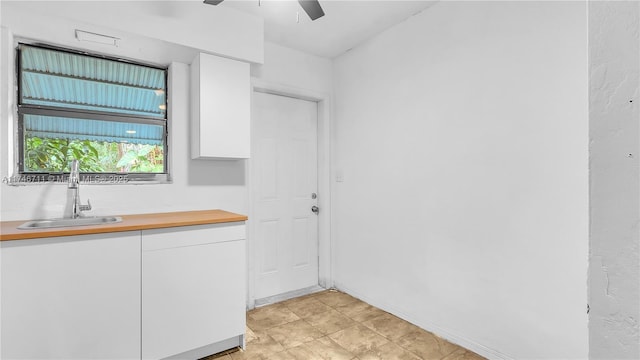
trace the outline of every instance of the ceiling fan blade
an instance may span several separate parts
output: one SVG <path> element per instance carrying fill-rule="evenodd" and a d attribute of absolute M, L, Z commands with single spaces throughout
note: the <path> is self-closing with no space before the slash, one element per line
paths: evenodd
<path fill-rule="evenodd" d="M 219 4 L 223 1 L 225 0 L 204 0 L 203 2 L 206 4 L 214 5 L 218 5 Z"/>
<path fill-rule="evenodd" d="M 298 0 L 299 3 L 304 10 L 311 19 L 311 20 L 315 20 L 325 15 L 325 14 L 318 1 L 316 0 Z"/>

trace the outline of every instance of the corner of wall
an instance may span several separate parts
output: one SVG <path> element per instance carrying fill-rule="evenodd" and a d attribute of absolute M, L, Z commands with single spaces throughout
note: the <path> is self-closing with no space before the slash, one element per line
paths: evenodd
<path fill-rule="evenodd" d="M 640 284 L 638 280 L 640 269 L 639 229 L 640 217 L 640 128 L 638 124 L 640 117 L 640 3 L 633 1 L 589 1 L 590 118 L 590 226 L 589 293 L 589 359 L 617 358 L 622 359 L 640 359 Z"/>

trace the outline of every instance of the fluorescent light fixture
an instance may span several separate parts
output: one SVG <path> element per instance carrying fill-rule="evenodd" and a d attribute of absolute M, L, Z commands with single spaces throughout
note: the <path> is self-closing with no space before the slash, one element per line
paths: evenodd
<path fill-rule="evenodd" d="M 118 46 L 118 41 L 121 39 L 114 37 L 100 34 L 79 30 L 75 29 L 75 36 L 78 41 L 82 41 L 98 43 L 106 45 L 114 46 Z"/>
<path fill-rule="evenodd" d="M 159 104 L 159 109 L 162 110 L 166 110 L 166 106 L 165 104 L 161 104 L 160 106 Z"/>
<path fill-rule="evenodd" d="M 126 133 L 129 134 L 134 134 L 138 131 L 134 130 L 126 130 Z"/>

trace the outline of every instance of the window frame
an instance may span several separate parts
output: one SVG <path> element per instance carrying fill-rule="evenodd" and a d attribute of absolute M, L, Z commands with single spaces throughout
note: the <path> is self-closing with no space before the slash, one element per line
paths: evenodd
<path fill-rule="evenodd" d="M 17 177 L 11 182 L 19 184 L 32 184 L 46 182 L 67 182 L 69 172 L 24 172 L 24 145 L 24 115 L 45 115 L 129 123 L 149 124 L 163 126 L 163 173 L 109 172 L 80 172 L 80 183 L 91 184 L 157 183 L 171 183 L 169 155 L 169 115 L 170 111 L 169 96 L 170 87 L 168 66 L 161 66 L 123 58 L 42 43 L 19 40 L 14 45 L 15 54 L 16 78 L 16 112 L 17 138 L 14 146 L 16 171 Z M 121 114 L 113 112 L 67 108 L 22 103 L 22 83 L 21 49 L 22 45 L 76 54 L 101 59 L 147 67 L 164 71 L 165 80 L 165 102 L 166 106 L 164 119 L 132 114 Z"/>

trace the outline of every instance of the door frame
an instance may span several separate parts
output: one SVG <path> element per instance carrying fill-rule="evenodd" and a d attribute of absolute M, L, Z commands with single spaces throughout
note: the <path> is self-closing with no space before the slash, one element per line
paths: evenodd
<path fill-rule="evenodd" d="M 253 108 L 253 95 L 257 92 L 289 97 L 297 99 L 316 102 L 318 111 L 317 118 L 318 127 L 317 131 L 318 179 L 318 205 L 320 209 L 318 224 L 318 285 L 323 288 L 333 288 L 333 273 L 331 225 L 331 193 L 332 135 L 331 117 L 332 111 L 330 94 L 269 82 L 251 76 L 251 105 Z M 252 184 L 252 158 L 246 163 L 248 207 L 249 211 L 247 226 L 247 309 L 255 308 L 256 259 L 253 230 L 255 230 L 252 220 L 255 211 L 253 201 L 254 184 Z M 253 136 L 253 113 L 251 119 L 251 132 Z"/>

